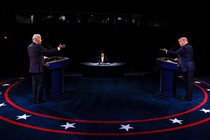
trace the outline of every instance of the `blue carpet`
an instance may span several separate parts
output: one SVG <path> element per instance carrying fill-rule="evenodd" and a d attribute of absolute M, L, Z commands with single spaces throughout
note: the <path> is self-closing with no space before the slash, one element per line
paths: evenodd
<path fill-rule="evenodd" d="M 97 139 L 105 140 L 109 139 L 132 140 L 195 140 L 206 140 L 210 136 L 209 131 L 210 127 L 209 123 L 210 115 L 210 103 L 208 97 L 209 88 L 210 88 L 209 79 L 205 77 L 194 78 L 193 101 L 181 101 L 174 97 L 161 97 L 156 95 L 159 88 L 159 81 L 158 76 L 151 74 L 147 75 L 141 75 L 114 77 L 94 77 L 72 76 L 65 76 L 65 96 L 54 100 L 46 98 L 43 99 L 46 101 L 41 104 L 32 104 L 31 80 L 30 77 L 12 77 L 6 76 L 0 78 L 0 129 L 0 138 L 3 140 L 12 140 L 16 139 L 27 140 L 47 139 L 56 140 L 90 140 Z M 179 79 L 177 82 L 177 96 L 184 96 L 185 92 L 183 85 L 183 80 Z"/>

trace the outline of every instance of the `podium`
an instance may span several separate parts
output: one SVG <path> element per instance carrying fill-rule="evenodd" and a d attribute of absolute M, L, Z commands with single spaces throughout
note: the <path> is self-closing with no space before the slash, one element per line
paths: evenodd
<path fill-rule="evenodd" d="M 164 57 L 160 57 L 162 58 L 157 58 L 157 63 L 156 63 L 158 68 L 159 68 L 160 75 L 160 79 L 159 92 L 156 94 L 163 96 L 170 97 L 175 96 L 176 92 L 176 74 L 178 70 L 178 66 L 177 62 L 174 61 L 170 58 Z"/>
<path fill-rule="evenodd" d="M 55 99 L 61 97 L 65 95 L 64 90 L 64 71 L 67 66 L 68 68 L 69 63 L 69 59 L 68 57 L 64 57 L 56 56 L 54 57 L 49 57 L 45 62 L 46 72 L 46 93 L 47 91 L 46 97 L 49 99 Z"/>

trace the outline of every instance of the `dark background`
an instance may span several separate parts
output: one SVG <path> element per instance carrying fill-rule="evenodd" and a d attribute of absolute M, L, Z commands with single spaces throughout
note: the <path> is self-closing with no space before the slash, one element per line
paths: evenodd
<path fill-rule="evenodd" d="M 3 73 L 28 74 L 28 62 L 27 47 L 31 42 L 31 38 L 34 33 L 41 33 L 43 40 L 43 46 L 48 47 L 57 47 L 59 43 L 65 43 L 67 48 L 54 55 L 60 55 L 70 57 L 70 64 L 66 71 L 73 72 L 80 72 L 80 67 L 79 63 L 85 61 L 93 61 L 98 55 L 100 50 L 104 50 L 109 58 L 110 62 L 116 62 L 120 61 L 128 63 L 126 69 L 129 72 L 143 71 L 150 72 L 156 70 L 155 64 L 158 57 L 165 57 L 166 55 L 158 50 L 165 47 L 169 49 L 178 44 L 177 39 L 182 36 L 187 36 L 190 44 L 194 47 L 195 52 L 194 57 L 198 74 L 203 74 L 208 73 L 209 55 L 208 51 L 209 29 L 209 14 L 207 5 L 202 2 L 190 2 L 178 1 L 174 2 L 166 1 L 141 1 L 135 2 L 129 1 L 125 2 L 115 1 L 100 1 L 96 2 L 88 1 L 77 1 L 41 2 L 37 1 L 34 3 L 30 2 L 20 3 L 16 3 L 11 9 L 11 3 L 7 2 L 1 6 L 0 15 L 1 20 L 0 33 L 0 62 L 1 66 L 0 71 Z M 104 24 L 99 20 L 88 22 L 88 17 L 92 14 L 99 19 L 105 16 L 110 16 L 110 22 Z M 20 17 L 26 17 L 32 14 L 35 15 L 34 23 L 27 23 Z M 67 22 L 58 22 L 58 16 L 62 14 L 68 15 L 70 20 Z M 132 19 L 137 16 L 140 19 L 139 24 L 132 23 Z M 119 16 L 124 16 L 127 21 L 114 21 Z M 43 20 L 48 15 L 53 15 L 53 19 Z M 81 23 L 77 22 L 78 14 L 81 19 Z M 178 46 L 173 49 L 178 49 Z"/>

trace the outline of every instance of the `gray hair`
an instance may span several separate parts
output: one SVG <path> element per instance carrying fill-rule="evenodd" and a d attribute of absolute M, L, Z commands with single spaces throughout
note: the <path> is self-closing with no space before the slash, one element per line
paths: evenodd
<path fill-rule="evenodd" d="M 33 42 L 35 40 L 37 39 L 35 38 L 42 36 L 39 34 L 34 34 L 32 37 Z"/>

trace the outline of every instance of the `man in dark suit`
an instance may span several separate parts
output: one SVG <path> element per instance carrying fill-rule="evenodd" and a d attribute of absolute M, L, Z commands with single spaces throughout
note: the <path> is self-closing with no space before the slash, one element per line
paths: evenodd
<path fill-rule="evenodd" d="M 52 49 L 48 49 L 44 48 L 41 44 L 42 42 L 42 38 L 40 34 L 34 34 L 32 37 L 32 42 L 28 47 L 28 52 L 30 63 L 29 69 L 29 73 L 31 73 L 32 77 L 32 84 L 33 98 L 33 102 L 36 104 L 38 104 L 42 102 L 43 90 L 45 84 L 44 71 L 44 55 L 51 54 L 49 53 L 54 53 L 66 47 L 65 44 L 58 44 L 60 45 L 56 48 Z"/>
<path fill-rule="evenodd" d="M 192 96 L 193 80 L 194 73 L 195 69 L 195 65 L 193 59 L 193 47 L 188 43 L 188 39 L 186 37 L 182 37 L 178 39 L 178 42 L 180 46 L 180 49 L 176 50 L 176 51 L 164 49 L 159 49 L 167 54 L 178 55 L 178 59 L 177 59 L 180 69 L 180 71 L 183 75 L 183 77 L 185 81 L 186 93 L 184 97 L 180 98 L 180 100 L 189 101 L 193 100 L 192 99 Z"/>

